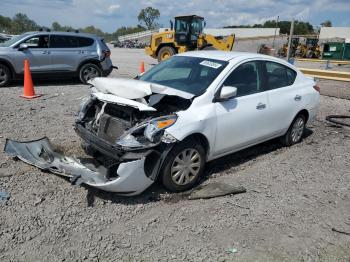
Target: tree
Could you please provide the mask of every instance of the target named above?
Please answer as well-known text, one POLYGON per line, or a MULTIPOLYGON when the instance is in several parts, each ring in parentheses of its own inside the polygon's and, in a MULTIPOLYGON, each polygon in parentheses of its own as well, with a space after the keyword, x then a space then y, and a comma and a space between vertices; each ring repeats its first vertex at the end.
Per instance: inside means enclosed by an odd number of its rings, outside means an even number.
POLYGON ((62 29, 61 25, 57 22, 53 22, 51 27, 52 31, 61 31, 62 29))
POLYGON ((9 33, 11 29, 11 25, 12 21, 11 18, 2 16, 0 14, 0 33, 9 33))
MULTIPOLYGON (((301 35, 312 34, 314 33, 314 29, 312 25, 309 22, 295 21, 294 26, 294 34, 297 35, 301 35)), ((253 26, 249 25, 231 26, 227 26, 224 28, 235 28, 239 27, 246 28, 275 28, 276 26, 276 21, 274 20, 268 20, 261 24, 254 24, 253 26)), ((280 28, 280 33, 283 34, 289 34, 290 30, 291 22, 289 21, 280 21, 277 23, 277 27, 280 28)))
POLYGON ((327 20, 322 23, 321 24, 322 27, 332 27, 332 22, 329 20, 327 20))
POLYGON ((148 30, 153 29, 157 26, 156 20, 158 20, 160 16, 160 14, 159 10, 151 7, 147 7, 147 8, 141 10, 138 16, 138 20, 140 23, 144 23, 146 27, 148 30))
POLYGON ((33 20, 29 19, 27 15, 22 13, 18 13, 13 17, 11 25, 11 33, 15 34, 19 34, 30 31, 35 31, 39 29, 39 26, 33 20))

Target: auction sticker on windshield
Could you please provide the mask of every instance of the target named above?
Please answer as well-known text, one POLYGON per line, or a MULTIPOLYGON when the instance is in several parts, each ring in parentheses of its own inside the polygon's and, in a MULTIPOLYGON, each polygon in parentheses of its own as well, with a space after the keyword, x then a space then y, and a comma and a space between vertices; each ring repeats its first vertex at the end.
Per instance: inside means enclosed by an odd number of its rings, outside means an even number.
POLYGON ((216 69, 218 69, 221 65, 221 64, 206 60, 203 61, 199 64, 205 66, 210 67, 216 69))

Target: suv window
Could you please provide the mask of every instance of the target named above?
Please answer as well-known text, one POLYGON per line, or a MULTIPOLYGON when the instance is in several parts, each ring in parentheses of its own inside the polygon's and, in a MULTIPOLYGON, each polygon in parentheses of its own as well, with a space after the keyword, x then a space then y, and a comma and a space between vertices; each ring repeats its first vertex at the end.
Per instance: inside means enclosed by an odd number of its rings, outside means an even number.
POLYGON ((95 41, 91 38, 85 37, 76 37, 78 38, 79 46, 80 47, 84 47, 91 46, 94 42, 95 41))
POLYGON ((288 67, 278 63, 274 62, 265 62, 266 70, 267 91, 268 90, 270 90, 283 87, 292 85, 294 83, 297 73, 293 70, 288 67))
POLYGON ((259 75, 258 62, 252 61, 253 62, 248 62, 241 65, 236 68, 226 79, 223 85, 226 86, 232 86, 237 88, 237 96, 243 96, 261 92, 260 76, 259 75))
POLYGON ((50 47, 53 48, 77 48, 78 46, 78 41, 77 37, 73 36, 63 35, 52 35, 50 38, 50 47))
POLYGON ((30 48, 48 48, 49 44, 49 36, 47 35, 41 35, 39 36, 35 36, 28 39, 23 42, 22 43, 27 45, 29 49, 30 48))

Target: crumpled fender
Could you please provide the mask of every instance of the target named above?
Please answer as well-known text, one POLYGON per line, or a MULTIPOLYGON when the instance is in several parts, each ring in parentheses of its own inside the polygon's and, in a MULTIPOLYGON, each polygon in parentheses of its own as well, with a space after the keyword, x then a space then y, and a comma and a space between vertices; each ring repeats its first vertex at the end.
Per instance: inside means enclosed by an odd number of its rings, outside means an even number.
POLYGON ((106 177, 102 172, 96 171, 90 169, 75 158, 65 156, 55 151, 48 138, 45 137, 41 139, 25 142, 19 142, 8 139, 6 141, 4 151, 12 157, 16 157, 29 164, 56 174, 70 178, 71 184, 79 185, 83 183, 99 189, 124 195, 136 195, 141 193, 150 186, 155 181, 148 177, 147 177, 144 171, 144 167, 145 157, 138 160, 121 163, 117 170, 117 176, 111 180, 106 177))

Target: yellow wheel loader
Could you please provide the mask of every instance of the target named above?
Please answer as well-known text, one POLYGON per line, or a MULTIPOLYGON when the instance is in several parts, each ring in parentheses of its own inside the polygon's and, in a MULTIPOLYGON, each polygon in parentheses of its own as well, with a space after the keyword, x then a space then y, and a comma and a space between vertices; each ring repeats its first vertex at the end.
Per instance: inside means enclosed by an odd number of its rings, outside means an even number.
POLYGON ((195 50, 213 49, 231 51, 234 44, 234 35, 229 35, 225 41, 222 37, 215 37, 212 35, 202 33, 205 25, 204 18, 196 15, 190 15, 188 16, 179 16, 175 17, 175 27, 173 31, 173 24, 171 21, 171 30, 153 34, 151 38, 150 45, 145 48, 146 53, 152 57, 158 59, 158 61, 162 61, 177 53, 195 50))

